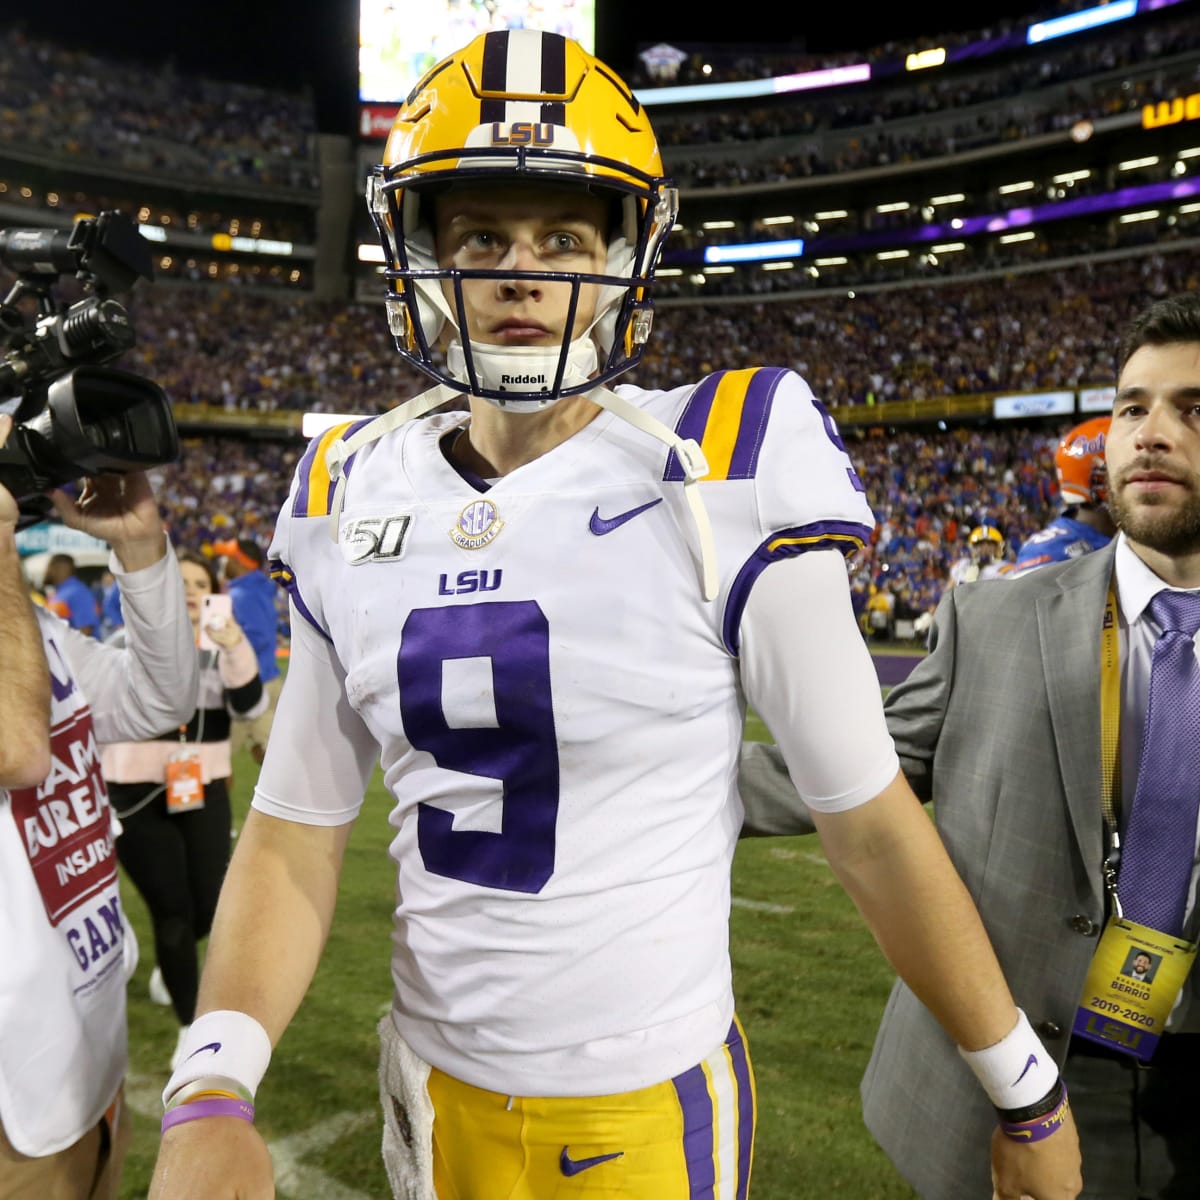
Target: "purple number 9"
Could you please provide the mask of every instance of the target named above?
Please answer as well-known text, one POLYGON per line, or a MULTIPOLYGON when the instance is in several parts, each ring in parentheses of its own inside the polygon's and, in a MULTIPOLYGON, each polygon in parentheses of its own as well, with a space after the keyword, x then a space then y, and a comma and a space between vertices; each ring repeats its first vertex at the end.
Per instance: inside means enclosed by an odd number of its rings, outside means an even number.
POLYGON ((418 806, 418 844, 425 867, 432 873, 488 887, 531 893, 540 892, 554 871, 559 779, 556 732, 551 701, 548 622, 536 601, 492 602, 413 610, 404 625, 397 663, 401 713, 410 744, 430 754, 443 769, 499 780, 504 788, 501 832, 454 830, 452 814, 424 802, 418 806), (453 728, 448 725, 442 702, 443 662, 461 658, 490 658, 497 727, 453 728))

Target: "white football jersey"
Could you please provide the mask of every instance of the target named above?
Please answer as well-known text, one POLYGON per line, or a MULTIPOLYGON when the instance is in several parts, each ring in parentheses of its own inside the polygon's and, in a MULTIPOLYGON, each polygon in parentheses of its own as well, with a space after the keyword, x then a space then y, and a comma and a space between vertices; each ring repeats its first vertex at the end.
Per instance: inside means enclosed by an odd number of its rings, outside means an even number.
MULTIPOLYGON (((331 486, 323 452, 345 427, 316 439, 300 464, 270 550, 276 572, 291 591, 295 612, 332 646, 349 703, 374 741, 390 795, 398 887, 393 962, 396 1024, 425 1060, 477 1086, 522 1095, 594 1095, 628 1090, 672 1077, 706 1055, 728 1031, 733 1007, 727 941, 730 865, 742 817, 736 779, 745 705, 737 658, 739 619, 756 577, 774 560, 818 548, 857 549, 869 536, 874 518, 835 427, 801 378, 783 369, 720 372, 670 393, 619 388, 621 395, 701 445, 710 469, 700 486, 715 538, 721 592, 713 603, 703 600, 697 536, 675 455, 606 411, 561 445, 492 484, 463 478, 442 447, 468 417, 458 411, 409 422, 351 457, 337 542, 330 537, 331 486)), ((277 744, 278 720, 254 806, 284 819, 334 824, 355 815, 345 796, 283 782, 284 761, 307 751, 277 744)))

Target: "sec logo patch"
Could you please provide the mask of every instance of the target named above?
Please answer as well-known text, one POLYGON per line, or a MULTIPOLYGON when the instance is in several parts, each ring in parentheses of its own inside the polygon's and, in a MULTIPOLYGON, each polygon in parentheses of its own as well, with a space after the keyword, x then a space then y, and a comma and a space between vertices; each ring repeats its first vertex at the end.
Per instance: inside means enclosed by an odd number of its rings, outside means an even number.
POLYGON ((454 543, 464 549, 475 550, 490 544, 498 535, 504 526, 504 521, 500 519, 497 508, 491 501, 485 499, 475 501, 465 507, 459 515, 455 527, 450 530, 449 534, 454 543))

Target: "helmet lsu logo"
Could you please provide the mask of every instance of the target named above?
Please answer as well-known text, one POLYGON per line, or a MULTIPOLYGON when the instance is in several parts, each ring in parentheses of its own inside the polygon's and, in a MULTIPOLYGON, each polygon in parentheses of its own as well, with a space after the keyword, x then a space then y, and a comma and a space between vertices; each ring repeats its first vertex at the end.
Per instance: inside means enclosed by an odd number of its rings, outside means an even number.
POLYGON ((494 122, 490 126, 491 145, 521 145, 552 146, 555 140, 555 126, 549 123, 515 122, 509 124, 494 122))
POLYGON ((342 527, 338 539, 345 561, 353 566, 372 560, 395 560, 402 555, 411 521, 410 515, 393 515, 389 516, 359 518, 348 522, 342 527))
POLYGON ((455 544, 465 549, 473 550, 481 548, 491 543, 506 524, 501 520, 494 504, 487 500, 477 500, 466 506, 459 515, 456 526, 449 531, 449 535, 455 544))

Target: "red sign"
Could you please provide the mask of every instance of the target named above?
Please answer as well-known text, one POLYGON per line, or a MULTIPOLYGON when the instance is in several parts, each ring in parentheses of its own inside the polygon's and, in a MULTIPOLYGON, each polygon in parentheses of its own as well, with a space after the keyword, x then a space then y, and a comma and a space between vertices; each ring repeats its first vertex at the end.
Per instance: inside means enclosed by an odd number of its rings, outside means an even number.
POLYGON ((101 772, 90 712, 85 706, 51 730, 51 771, 39 787, 10 790, 10 807, 29 859, 51 924, 57 926, 73 909, 111 883, 117 874, 107 790, 101 772))
POLYGON ((399 110, 399 105, 393 104, 387 105, 373 104, 360 107, 360 136, 365 140, 386 140, 396 115, 399 110))

